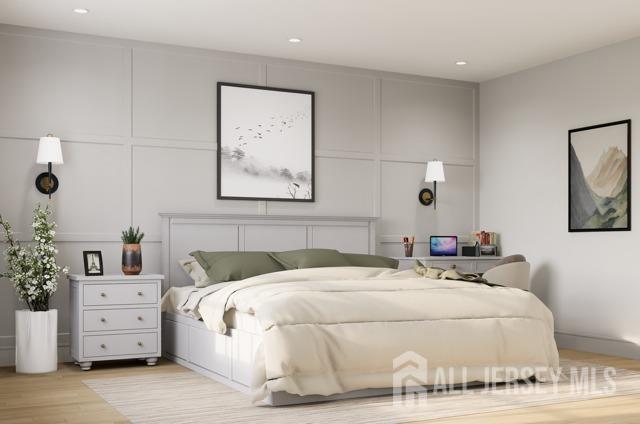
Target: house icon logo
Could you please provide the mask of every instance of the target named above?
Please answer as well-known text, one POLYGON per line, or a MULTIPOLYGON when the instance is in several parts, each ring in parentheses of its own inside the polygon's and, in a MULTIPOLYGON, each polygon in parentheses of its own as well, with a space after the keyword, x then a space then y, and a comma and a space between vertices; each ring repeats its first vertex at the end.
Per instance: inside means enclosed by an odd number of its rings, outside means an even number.
POLYGON ((426 402, 427 396, 428 370, 428 362, 426 358, 416 352, 408 351, 396 357, 393 361, 393 401, 395 405, 400 403, 404 405, 411 404, 416 405, 422 402, 426 402))

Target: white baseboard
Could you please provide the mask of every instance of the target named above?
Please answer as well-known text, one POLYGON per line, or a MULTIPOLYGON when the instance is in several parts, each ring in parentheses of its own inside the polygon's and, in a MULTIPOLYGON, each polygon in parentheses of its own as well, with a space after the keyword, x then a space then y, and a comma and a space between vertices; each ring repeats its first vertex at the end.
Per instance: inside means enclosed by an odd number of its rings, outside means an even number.
MULTIPOLYGON (((15 366, 15 337, 11 336, 4 336, 0 338, 0 366, 4 367, 7 366, 15 366)), ((58 333, 58 362, 71 362, 72 360, 70 353, 69 333, 58 333)))
POLYGON ((580 351, 588 352, 634 359, 640 359, 640 346, 632 342, 621 340, 611 339, 593 336, 587 336, 556 332, 555 337, 558 348, 570 349, 580 351))

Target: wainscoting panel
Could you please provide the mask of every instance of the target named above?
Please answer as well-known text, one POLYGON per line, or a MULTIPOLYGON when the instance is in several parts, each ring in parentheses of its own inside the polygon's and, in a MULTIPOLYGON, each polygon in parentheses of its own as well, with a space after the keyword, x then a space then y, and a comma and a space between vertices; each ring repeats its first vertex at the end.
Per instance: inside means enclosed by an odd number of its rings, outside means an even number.
POLYGON ((288 250, 303 249, 307 247, 307 227, 303 225, 299 226, 284 226, 259 224, 261 225, 246 225, 244 228, 244 251, 265 251, 276 250, 283 251, 288 250), (273 237, 274 233, 279 236, 273 237))
MULTIPOLYGON (((376 253, 401 255, 400 234, 415 234, 423 244, 430 233, 467 235, 476 225, 476 157, 477 84, 265 57, 0 25, 0 179, 0 214, 12 222, 21 239, 31 237, 31 212, 37 203, 52 205, 59 226, 57 235, 60 263, 71 265, 73 272, 83 273, 82 250, 102 250, 106 273, 120 273, 121 252, 120 231, 132 224, 147 233, 143 242, 143 273, 160 272, 160 212, 181 212, 313 216, 378 216, 376 253), (308 90, 316 92, 316 202, 218 201, 216 195, 216 83, 222 81, 308 90), (53 168, 62 185, 50 202, 34 188, 35 177, 47 167, 35 164, 38 138, 52 132, 61 137, 65 164, 53 168), (417 196, 424 179, 426 161, 435 157, 446 161, 446 182, 440 185, 438 211, 419 205, 417 196)), ((0 281, 0 357, 7 357, 14 330, 14 309, 24 307, 16 301, 11 283, 0 281)), ((192 240, 185 240, 181 256, 196 247, 223 248, 243 242, 246 248, 260 249, 261 233, 250 229, 242 235, 231 232, 226 240, 209 240, 205 234, 194 234, 192 240)), ((349 252, 353 245, 335 246, 335 235, 341 228, 288 234, 283 249, 298 247, 306 238, 317 247, 337 247, 349 252)), ((59 310, 60 333, 68 332, 68 286, 63 278, 51 305, 59 310)), ((186 278, 177 267, 172 270, 172 278, 186 278)), ((351 240, 365 236, 356 229, 351 240)))
POLYGON ((320 70, 304 67, 267 65, 267 82, 269 86, 315 91, 316 149, 345 151, 368 152, 373 152, 375 147, 374 140, 376 121, 374 106, 375 86, 376 80, 370 76, 320 70))
POLYGON ((0 128, 0 135, 30 138, 40 137, 50 132, 60 135, 68 133, 119 136, 128 135, 129 128, 130 68, 130 49, 117 46, 14 34, 0 33, 0 40, 0 128))
POLYGON ((256 84, 260 83, 261 67, 257 62, 228 60, 215 58, 210 55, 182 54, 164 51, 135 48, 133 52, 133 135, 137 137, 165 138, 216 142, 216 117, 217 110, 216 97, 218 81, 256 84))
MULTIPOLYGON (((11 223, 15 232, 31 232, 32 212, 38 202, 46 203, 45 198, 35 189, 35 179, 38 174, 46 170, 46 166, 35 164, 38 142, 34 140, 20 140, 4 138, 0 140, 0 181, 4 182, 0 186, 0 214, 11 223)), ((57 168, 53 170, 57 172, 57 168)))
POLYGON ((127 164, 123 162, 126 147, 114 144, 80 143, 63 142, 62 146, 65 164, 53 167, 53 172, 60 180, 60 187, 50 202, 45 195, 38 192, 35 187, 35 177, 47 169, 46 165, 35 165, 38 141, 31 140, 0 139, 2 150, 0 157, 0 177, 5 183, 0 185, 0 212, 12 225, 21 238, 30 237, 31 233, 32 212, 38 203, 44 207, 49 203, 54 211, 57 224, 58 239, 63 238, 70 234, 97 234, 118 233, 129 220, 129 204, 128 191, 129 177, 127 164), (100 157, 102 161, 95 161, 95 157, 100 157))
POLYGON ((450 161, 455 160, 474 160, 474 115, 474 96, 475 90, 471 87, 435 84, 391 79, 381 79, 381 138, 382 142, 381 153, 386 154, 404 154, 450 161))
POLYGON ((216 211, 222 213, 258 213, 258 201, 222 201, 216 199, 216 153, 214 149, 205 150, 133 146, 133 222, 158 239, 160 232, 160 218, 158 213, 170 211, 207 212, 216 211))
POLYGON ((268 214, 279 215, 317 215, 340 216, 371 216, 374 202, 375 190, 375 179, 376 171, 374 161, 332 158, 316 157, 316 202, 312 203, 274 202, 268 202, 268 214))
POLYGON ((421 188, 433 188, 433 184, 424 182, 425 165, 393 162, 381 162, 381 217, 378 223, 378 232, 382 241, 390 242, 389 237, 395 237, 395 242, 390 245, 383 243, 381 253, 396 256, 401 254, 400 236, 405 235, 415 235, 419 241, 424 242, 429 235, 452 235, 467 236, 473 229, 473 221, 475 200, 473 193, 468 189, 474 185, 474 167, 445 165, 446 182, 437 184, 437 210, 432 206, 424 206, 418 202, 418 194, 421 188))
POLYGON ((368 245, 369 235, 369 231, 366 226, 360 227, 323 226, 322 226, 313 227, 312 234, 312 246, 315 248, 325 248, 336 249, 343 252, 366 254, 370 252, 364 247, 368 245))
MULTIPOLYGON (((118 234, 130 221, 130 167, 128 155, 129 148, 123 145, 88 143, 64 142, 63 147, 65 164, 53 167, 60 181, 60 189, 54 194, 58 233, 63 234, 85 234, 89 233, 108 234, 118 234)), ((46 197, 40 194, 41 202, 45 202, 46 197)))

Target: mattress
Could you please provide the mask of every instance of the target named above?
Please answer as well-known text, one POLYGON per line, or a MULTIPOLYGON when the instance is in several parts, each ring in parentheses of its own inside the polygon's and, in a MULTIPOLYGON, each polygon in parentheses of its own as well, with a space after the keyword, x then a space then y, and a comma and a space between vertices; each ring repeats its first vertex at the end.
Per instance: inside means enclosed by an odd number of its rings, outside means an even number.
POLYGON ((283 392, 298 395, 330 395, 363 389, 393 387, 396 369, 393 364, 409 353, 419 355, 424 362, 419 371, 430 378, 425 384, 434 384, 437 369, 453 370, 452 384, 476 381, 507 382, 506 370, 515 370, 518 378, 534 377, 544 382, 558 366, 558 353, 553 336, 553 316, 546 306, 530 292, 513 288, 493 287, 471 282, 427 279, 410 270, 399 272, 388 269, 356 267, 287 270, 211 286, 192 294, 184 308, 201 316, 206 328, 226 335, 233 318, 226 313, 239 311, 256 317, 261 342, 255 356, 252 387, 255 401, 265 399, 270 393, 283 392))
MULTIPOLYGON (((201 320, 200 318, 191 313, 185 312, 182 307, 186 304, 191 296, 198 293, 202 289, 195 287, 195 284, 190 286, 172 287, 166 292, 162 299, 162 312, 169 312, 190 318, 196 320, 201 320)), ((260 334, 259 325, 254 315, 249 313, 239 311, 234 309, 225 312, 224 319, 230 329, 234 329, 244 331, 253 334, 260 334)))

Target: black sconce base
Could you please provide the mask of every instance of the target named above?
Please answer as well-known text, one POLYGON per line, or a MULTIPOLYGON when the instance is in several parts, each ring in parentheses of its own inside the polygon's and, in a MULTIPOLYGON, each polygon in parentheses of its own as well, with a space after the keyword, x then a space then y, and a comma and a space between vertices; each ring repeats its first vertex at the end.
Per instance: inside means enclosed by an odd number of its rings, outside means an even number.
POLYGON ((49 174, 49 172, 43 172, 36 177, 35 184, 37 189, 40 193, 49 195, 55 193, 59 186, 59 182, 57 177, 53 173, 49 174), (48 177, 51 176, 51 178, 48 177))
POLYGON ((434 194, 431 189, 425 188, 419 192, 419 194, 418 198, 420 203, 425 206, 428 206, 432 204, 434 200, 434 194))

